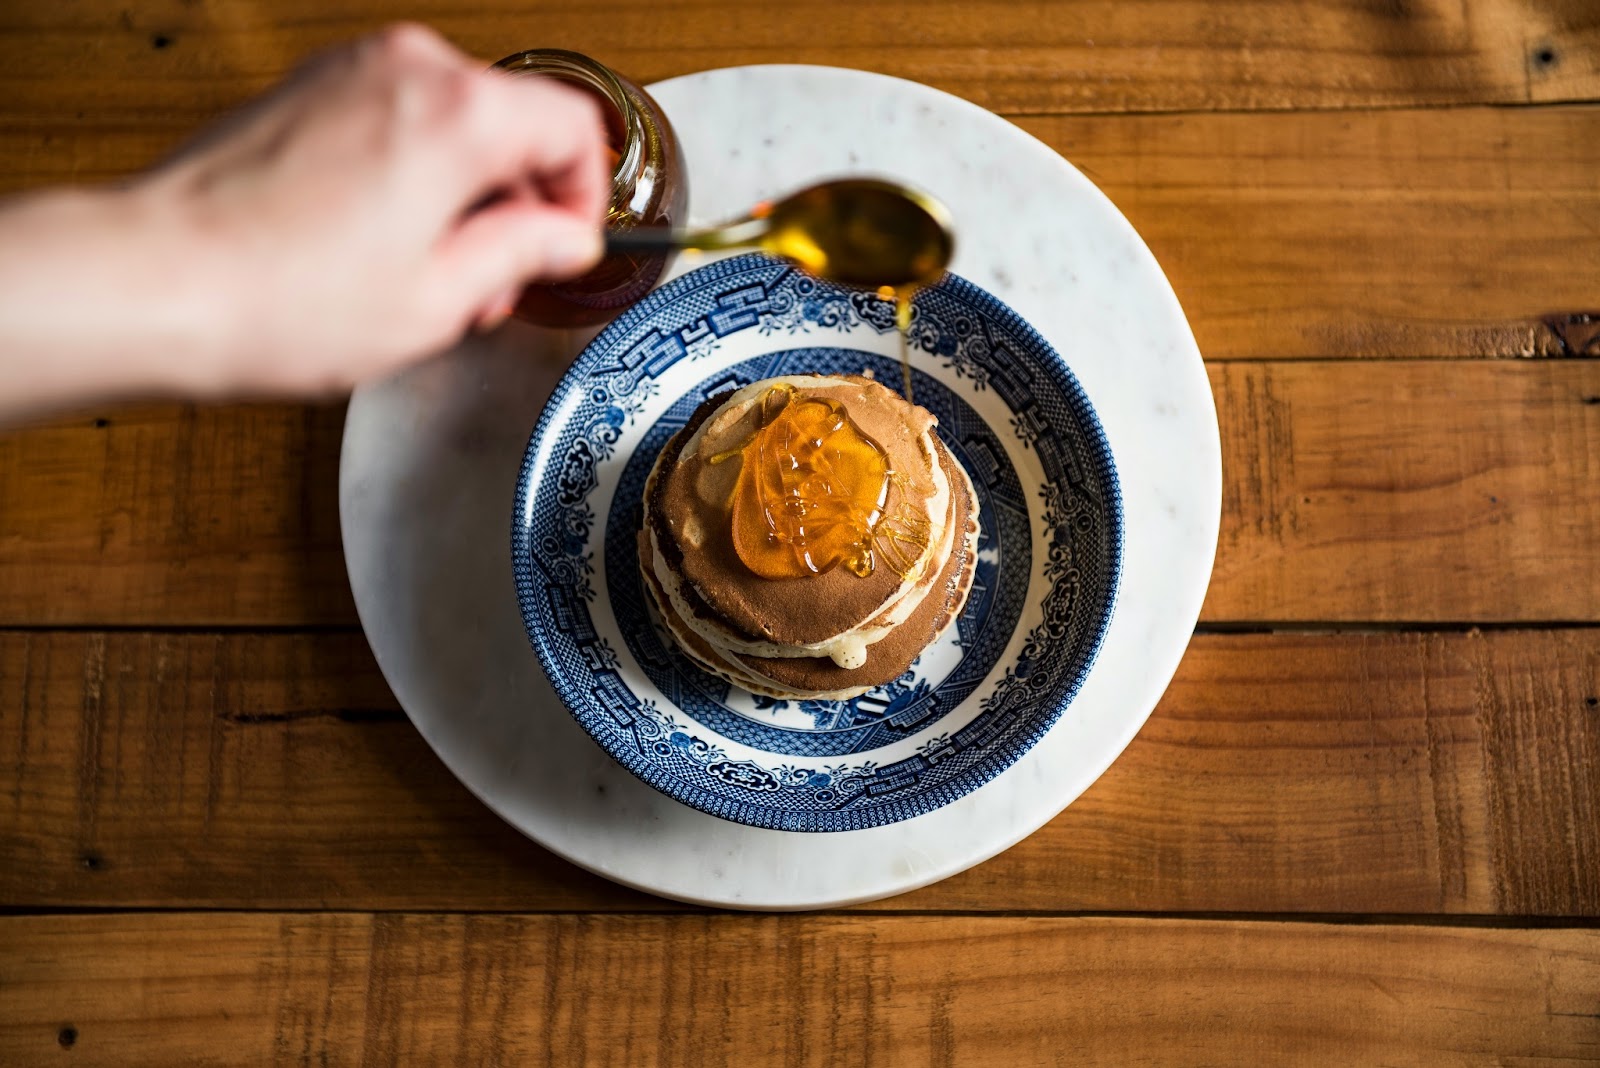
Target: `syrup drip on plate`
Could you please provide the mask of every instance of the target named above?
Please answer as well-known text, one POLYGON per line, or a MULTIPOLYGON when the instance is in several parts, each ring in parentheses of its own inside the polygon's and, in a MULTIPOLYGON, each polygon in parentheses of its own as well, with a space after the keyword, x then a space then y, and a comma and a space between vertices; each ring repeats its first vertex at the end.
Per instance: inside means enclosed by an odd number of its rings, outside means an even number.
POLYGON ((745 444, 712 457, 713 465, 737 457, 742 460, 731 503, 733 545, 742 562, 762 578, 782 579, 824 574, 842 564, 861 578, 872 574, 880 560, 904 577, 930 544, 930 520, 912 513, 901 500, 891 508, 891 498, 901 486, 881 447, 858 427, 838 402, 820 397, 797 398, 791 387, 772 387, 761 397, 757 429, 745 444))

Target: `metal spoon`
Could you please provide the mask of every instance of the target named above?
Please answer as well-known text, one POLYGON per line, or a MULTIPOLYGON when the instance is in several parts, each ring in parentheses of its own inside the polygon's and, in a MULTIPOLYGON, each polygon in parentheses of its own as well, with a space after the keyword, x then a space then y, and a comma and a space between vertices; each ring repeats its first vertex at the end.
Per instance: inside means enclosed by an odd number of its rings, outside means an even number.
POLYGON ((954 250, 949 211, 933 196, 900 184, 876 179, 842 179, 817 184, 775 201, 760 203, 746 217, 718 227, 694 231, 652 227, 606 232, 606 248, 608 253, 650 253, 692 249, 706 251, 753 247, 792 261, 810 273, 844 285, 869 289, 914 287, 934 284, 942 277, 954 250))

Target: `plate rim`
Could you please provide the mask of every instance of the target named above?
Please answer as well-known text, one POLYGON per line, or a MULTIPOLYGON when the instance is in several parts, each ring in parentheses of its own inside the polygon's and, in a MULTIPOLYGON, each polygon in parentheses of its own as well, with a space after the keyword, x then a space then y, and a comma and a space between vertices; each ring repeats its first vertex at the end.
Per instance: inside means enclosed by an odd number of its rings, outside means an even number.
MULTIPOLYGON (((766 818, 745 818, 750 812, 765 813, 769 806, 714 798, 646 760, 636 750, 592 729, 591 718, 602 713, 580 681, 568 677, 553 645, 556 637, 537 624, 548 623, 534 583, 534 527, 525 517, 560 458, 546 442, 569 421, 560 411, 572 398, 595 385, 593 373, 629 335, 657 320, 665 305, 752 268, 785 266, 760 252, 719 259, 688 270, 660 286, 602 329, 567 367, 547 399, 522 451, 511 510, 509 547, 518 608, 524 634, 562 707, 595 744, 649 787, 708 816, 749 827, 814 834, 836 834, 902 823, 945 807, 1003 775, 1045 737, 1067 711, 1096 664, 1118 604, 1125 553, 1125 523, 1120 476, 1101 418, 1065 356, 1008 303, 965 277, 951 273, 936 289, 947 287, 954 297, 1028 345, 1039 366, 1051 368, 1056 389, 1072 414, 1104 481, 1108 552, 1105 588, 1093 621, 1084 634, 1072 668, 1044 695, 1033 698, 1025 725, 1007 734, 997 750, 986 745, 974 767, 929 790, 916 790, 892 803, 855 811, 874 814, 863 822, 849 822, 844 809, 784 819, 782 811, 766 818)), ((776 287, 799 275, 791 268, 771 280, 776 287)), ((856 291, 812 280, 833 295, 856 291)), ((602 543, 609 509, 595 519, 602 543)), ((695 727, 720 742, 723 736, 695 720, 695 727)), ((751 358, 774 356, 787 349, 774 349, 751 358)), ((1042 597, 1052 593, 1046 577, 1042 597)), ((686 353, 672 364, 694 358, 686 353)))

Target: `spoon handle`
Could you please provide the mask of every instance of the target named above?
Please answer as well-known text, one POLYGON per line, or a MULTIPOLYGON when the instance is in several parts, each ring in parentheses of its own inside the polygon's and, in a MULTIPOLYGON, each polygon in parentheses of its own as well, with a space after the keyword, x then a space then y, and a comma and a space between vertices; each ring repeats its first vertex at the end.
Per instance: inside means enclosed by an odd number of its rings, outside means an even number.
POLYGON ((605 253, 646 254, 690 249, 713 251, 757 247, 770 230, 770 223, 764 219, 747 218, 720 226, 694 230, 678 229, 670 227, 638 227, 626 230, 607 230, 605 236, 605 253))
POLYGON ((639 227, 627 230, 607 230, 605 234, 605 251, 607 255, 668 252, 684 247, 687 233, 667 227, 639 227))

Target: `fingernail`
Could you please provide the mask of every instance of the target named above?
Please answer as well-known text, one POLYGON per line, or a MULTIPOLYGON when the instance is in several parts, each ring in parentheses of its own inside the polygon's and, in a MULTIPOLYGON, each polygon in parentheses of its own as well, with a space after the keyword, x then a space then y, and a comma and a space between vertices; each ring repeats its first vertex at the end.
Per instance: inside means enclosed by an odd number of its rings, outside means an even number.
POLYGON ((517 290, 507 290, 492 301, 478 319, 477 328, 482 331, 490 331, 500 326, 510 317, 514 310, 518 294, 517 290))
POLYGON ((545 274, 556 277, 572 277, 585 271, 598 262, 603 252, 602 238, 599 232, 588 227, 572 226, 552 230, 547 238, 545 274))

